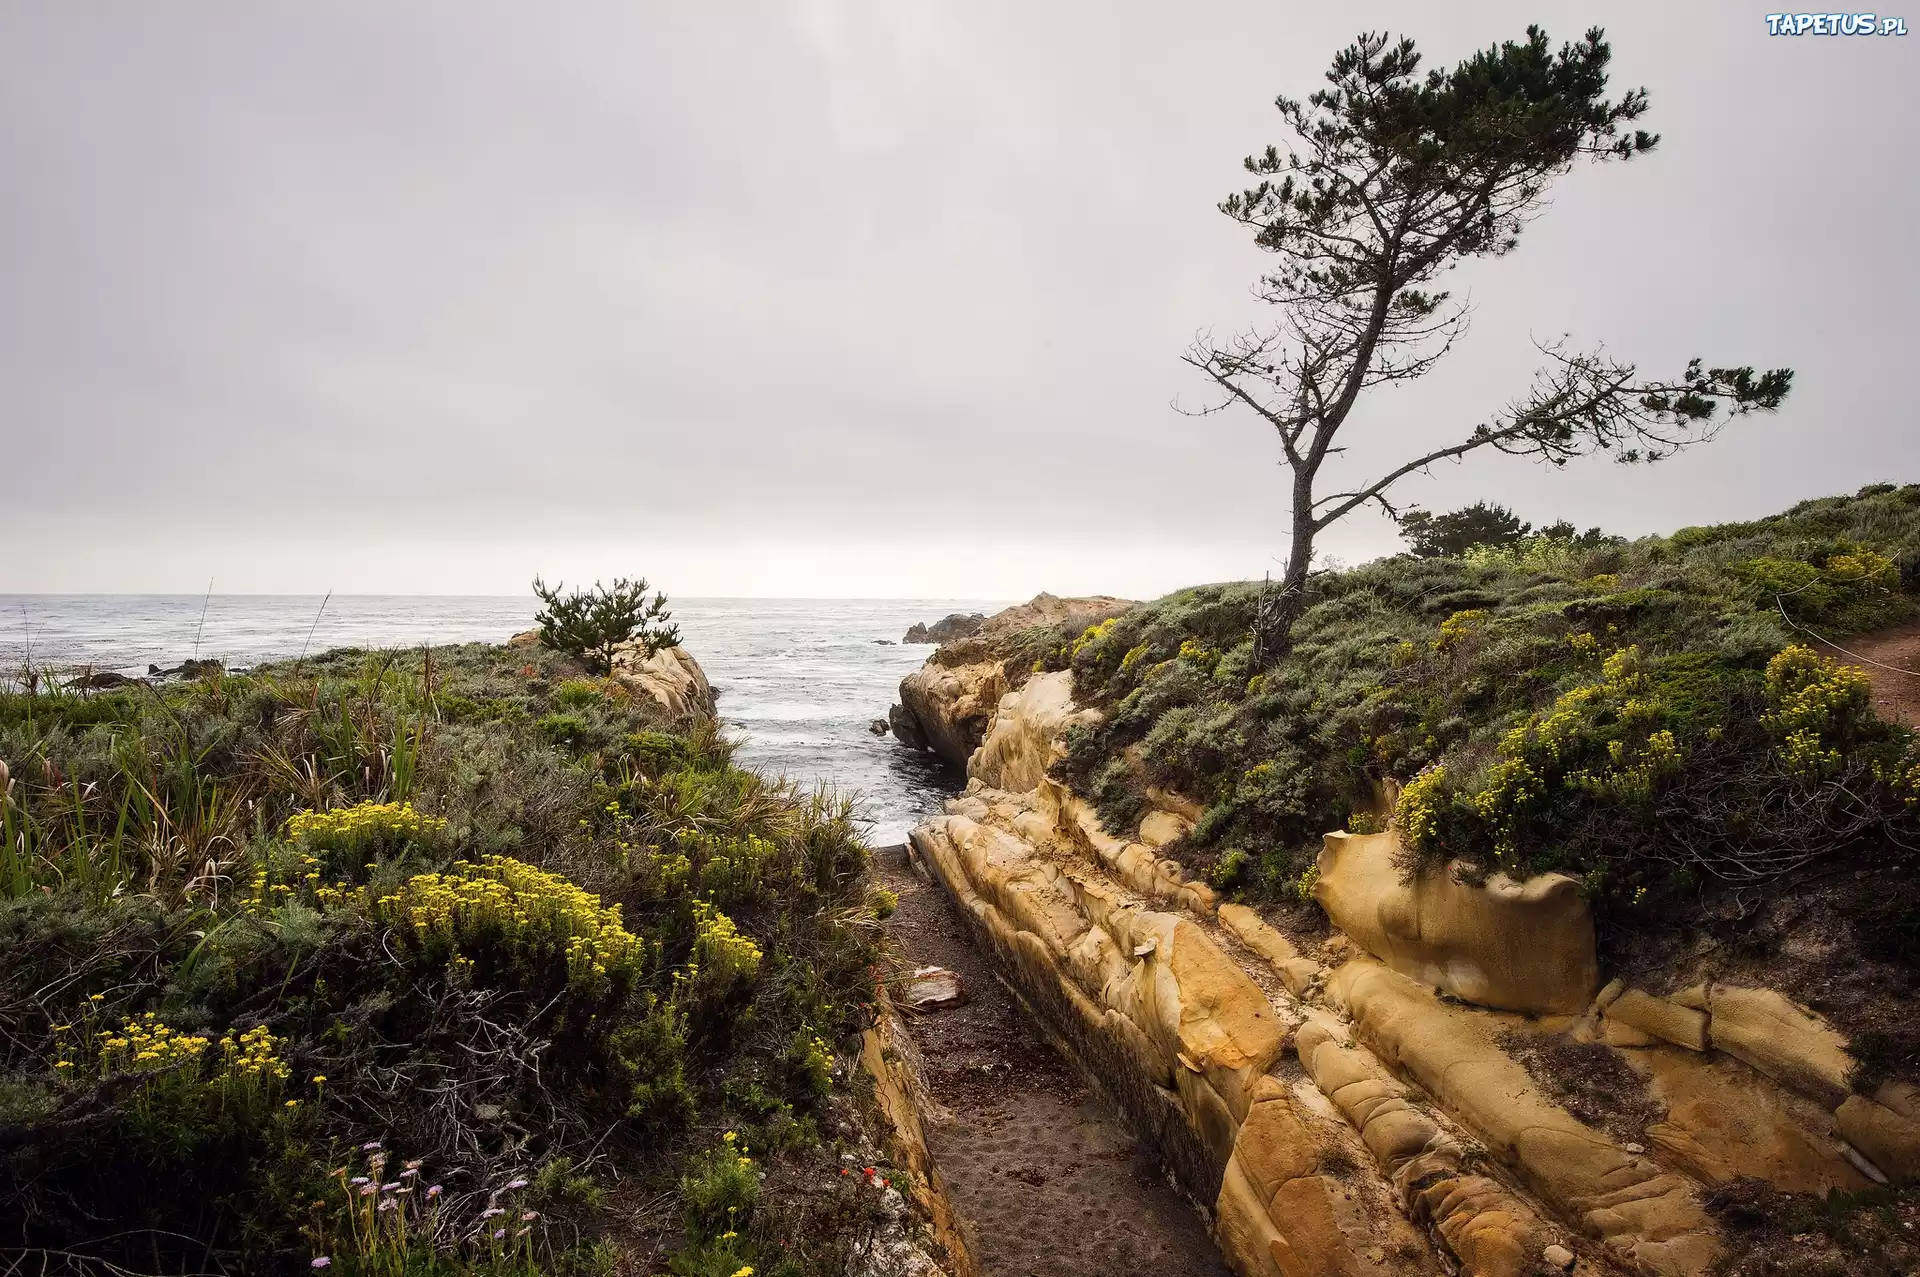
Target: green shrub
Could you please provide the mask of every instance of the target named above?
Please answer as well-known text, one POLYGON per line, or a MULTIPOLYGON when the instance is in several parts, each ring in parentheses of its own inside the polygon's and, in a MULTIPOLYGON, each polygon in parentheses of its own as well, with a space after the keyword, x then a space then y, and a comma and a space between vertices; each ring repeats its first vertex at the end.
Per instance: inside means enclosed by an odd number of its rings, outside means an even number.
POLYGON ((591 591, 578 590, 563 596, 564 583, 550 589, 537 577, 532 588, 544 607, 535 615, 542 644, 580 659, 592 670, 603 675, 611 672, 617 650, 628 643, 637 644, 647 657, 680 641, 678 628, 671 624, 664 593, 657 593, 648 601, 646 580, 616 579, 610 589, 597 583, 591 591))
POLYGON ((549 713, 536 721, 535 728, 544 739, 556 746, 567 747, 586 743, 593 734, 593 727, 586 718, 578 713, 549 713))
POLYGON ((748 1150, 734 1132, 728 1131, 717 1146, 692 1161, 680 1184, 686 1206, 684 1223, 689 1238, 697 1243, 710 1242, 737 1231, 748 1223, 759 1194, 758 1172, 748 1150))
POLYGON ((625 690, 614 680, 569 679, 561 682, 554 690, 552 696, 553 704, 563 710, 580 709, 599 706, 622 697, 625 690))
POLYGON ((1792 863, 1795 840, 1836 855, 1884 832, 1915 841, 1885 821, 1920 819, 1904 802, 1912 763, 1852 691, 1831 702, 1832 686, 1770 690, 1763 670, 1807 623, 1833 636, 1915 615, 1920 582, 1920 485, 1874 486, 1853 497, 1812 500, 1771 518, 1625 543, 1560 527, 1459 556, 1399 557, 1313 577, 1286 656, 1250 677, 1242 655, 1262 586, 1252 582, 1197 587, 1165 596, 1084 634, 1060 656, 1074 670, 1076 698, 1104 711, 1104 721, 1071 729, 1055 775, 1095 804, 1109 829, 1129 830, 1145 810, 1148 786, 1170 788, 1207 808, 1185 847, 1271 847, 1251 888, 1285 897, 1320 836, 1366 808, 1381 780, 1406 783, 1401 816, 1412 869, 1453 855, 1527 872, 1550 868, 1593 872, 1626 900, 1648 885, 1677 895, 1698 866, 1676 866, 1655 835, 1660 827, 1724 869, 1792 863), (1794 698, 1819 700, 1828 717, 1810 725, 1794 698))
POLYGON ((1233 848, 1221 853, 1209 874, 1209 881, 1216 888, 1225 891, 1241 886, 1248 878, 1252 863, 1252 857, 1243 849, 1233 848))

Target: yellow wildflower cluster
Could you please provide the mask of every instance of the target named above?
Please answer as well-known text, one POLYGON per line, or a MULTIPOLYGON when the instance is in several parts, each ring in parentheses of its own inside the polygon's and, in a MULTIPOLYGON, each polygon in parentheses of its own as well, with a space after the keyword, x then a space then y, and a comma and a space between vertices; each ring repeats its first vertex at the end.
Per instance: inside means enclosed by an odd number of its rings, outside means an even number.
POLYGON ((360 802, 349 807, 297 813, 288 820, 285 831, 288 837, 314 845, 336 849, 352 849, 383 837, 429 838, 442 832, 448 827, 446 820, 417 812, 409 802, 387 803, 360 802))
POLYGON ((1920 806, 1920 754, 1915 753, 1920 742, 1915 742, 1902 757, 1891 762, 1884 762, 1875 764, 1875 775, 1884 783, 1910 808, 1920 806))
POLYGON ((723 994, 737 985, 757 976, 763 955, 761 949, 751 938, 741 935, 732 919, 706 902, 695 902, 695 940, 688 970, 689 978, 704 984, 718 994, 723 994))
POLYGON ((225 1079, 239 1082, 272 1085, 286 1080, 290 1074, 290 1067, 277 1053, 282 1043, 263 1025, 247 1030, 236 1037, 229 1031, 219 1042, 223 1058, 222 1074, 225 1079))
POLYGON ((602 990, 610 980, 626 980, 639 971, 645 946, 622 925, 620 905, 602 905, 600 898, 561 876, 497 854, 477 862, 456 861, 447 872, 415 875, 393 893, 378 898, 369 910, 376 919, 407 928, 424 948, 441 947, 457 957, 486 942, 504 943, 518 958, 564 957, 570 985, 583 992, 602 990))
POLYGON ((118 1033, 105 1036, 101 1042, 100 1064, 102 1073, 151 1073, 198 1060, 210 1043, 204 1036, 186 1034, 168 1026, 150 1011, 140 1017, 127 1019, 118 1033))
POLYGON ((1088 647, 1102 642, 1112 630, 1118 618, 1110 618, 1089 627, 1071 643, 1068 655, 1070 661, 1076 658, 1088 647))
MULTIPOLYGON (((249 893, 244 903, 247 909, 255 913, 266 913, 296 889, 291 882, 271 883, 269 867, 263 865, 255 871, 250 882, 249 893)), ((311 889, 317 888, 320 878, 319 869, 321 862, 311 855, 301 854, 300 859, 300 873, 303 885, 311 889)))
POLYGON ((1764 678, 1770 710, 1763 716, 1763 723, 1780 738, 1779 753, 1790 769, 1807 777, 1827 774, 1838 768, 1843 758, 1836 742, 1867 711, 1871 701, 1871 682, 1863 670, 1830 660, 1804 645, 1792 645, 1771 658, 1764 678))
POLYGON ((1439 634, 1432 644, 1434 650, 1449 651, 1471 636, 1480 632, 1484 627, 1489 615, 1485 609, 1468 609, 1453 613, 1441 623, 1439 634))
POLYGON ((1447 782, 1448 776, 1445 767, 1436 765, 1421 772, 1403 786, 1396 805, 1395 820, 1408 844, 1418 848, 1430 847, 1440 831, 1441 812, 1448 800, 1447 782))
POLYGON ((1197 640, 1190 638, 1183 640, 1179 651, 1179 658, 1189 661, 1208 670, 1212 669, 1219 659, 1219 653, 1209 648, 1197 640))
POLYGON ((1852 552, 1835 554, 1829 557, 1824 568, 1826 575, 1836 582, 1851 584, 1888 585, 1898 574, 1892 559, 1864 547, 1855 547, 1852 552))
POLYGON ((1823 566, 1803 560, 1763 556, 1733 564, 1732 572, 1773 598, 1767 602, 1800 616, 1817 616, 1829 610, 1884 592, 1898 577, 1893 561, 1866 546, 1851 545, 1827 557, 1823 566))
MULTIPOLYGON (((1516 856, 1524 816, 1556 788, 1579 790, 1604 797, 1641 800, 1649 795, 1656 780, 1681 766, 1684 754, 1673 732, 1658 725, 1668 710, 1645 672, 1638 646, 1628 646, 1606 657, 1600 681, 1568 689, 1548 710, 1509 731, 1499 743, 1496 757, 1477 792, 1464 796, 1465 804, 1492 838, 1494 852, 1504 860, 1516 856)), ((1443 809, 1451 800, 1444 769, 1435 768, 1408 782, 1396 812, 1408 844, 1417 848, 1436 848, 1443 809)))
POLYGON ((1120 669, 1125 670, 1129 669, 1144 659, 1149 653, 1150 649, 1148 644, 1142 643, 1130 649, 1124 654, 1120 664, 1120 669))
POLYGON ((1591 654, 1597 651, 1599 646, 1599 638, 1589 631, 1580 631, 1568 634, 1568 643, 1575 651, 1584 655, 1591 654))

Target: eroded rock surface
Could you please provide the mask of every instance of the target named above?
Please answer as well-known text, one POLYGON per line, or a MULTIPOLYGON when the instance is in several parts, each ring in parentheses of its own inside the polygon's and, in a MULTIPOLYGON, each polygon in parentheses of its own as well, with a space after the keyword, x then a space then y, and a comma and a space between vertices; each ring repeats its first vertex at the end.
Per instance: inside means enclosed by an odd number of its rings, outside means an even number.
MULTIPOLYGON (((1024 667, 1010 673, 1006 667, 1024 634, 1038 627, 1076 632, 1132 608, 1132 602, 1103 596, 1063 599, 1044 592, 1028 602, 1004 610, 985 620, 976 632, 945 643, 900 684, 900 705, 914 722, 917 738, 956 767, 964 767, 972 753, 983 743, 1002 698, 1030 672, 1024 667)), ((915 737, 900 731, 897 716, 894 720, 896 734, 911 745, 915 737)))
POLYGON ((613 665, 615 674, 652 697, 671 713, 679 716, 711 718, 715 712, 714 694, 702 668, 692 655, 680 646, 663 648, 649 655, 642 646, 630 645, 616 650, 613 665))
POLYGON ((1540 875, 1522 884, 1497 874, 1481 885, 1469 885, 1451 872, 1427 872, 1407 883, 1393 862, 1399 837, 1392 831, 1369 835, 1330 832, 1320 855, 1315 897, 1336 925, 1389 966, 1415 980, 1476 1004, 1518 1011, 1576 1013, 1587 1007, 1599 983, 1593 920, 1576 880, 1559 874, 1540 875))
POLYGON ((956 900, 1026 1001, 1212 1213, 1221 1253, 1242 1277, 1458 1272, 1503 1277, 1550 1271, 1704 1277, 1724 1251, 1705 1187, 1757 1176, 1788 1192, 1822 1193, 1920 1173, 1920 1094, 1901 1088, 1849 1098, 1846 1042, 1814 1013, 1769 990, 1713 983, 1664 997, 1617 982, 1600 991, 1592 917, 1570 878, 1470 881, 1455 871, 1403 882, 1394 862, 1395 834, 1328 836, 1316 894, 1339 930, 1332 940, 1304 947, 1253 908, 1224 902, 1160 850, 1189 833, 1198 807, 1166 794, 1132 838, 1106 830, 1088 803, 1044 775, 1068 725, 1079 720, 1068 673, 1004 693, 969 764, 969 791, 913 834, 912 847, 956 900), (1631 1093, 1644 1078, 1645 1127, 1569 1111, 1578 1094, 1538 1082, 1516 1055, 1527 1033, 1600 1050, 1631 1093))

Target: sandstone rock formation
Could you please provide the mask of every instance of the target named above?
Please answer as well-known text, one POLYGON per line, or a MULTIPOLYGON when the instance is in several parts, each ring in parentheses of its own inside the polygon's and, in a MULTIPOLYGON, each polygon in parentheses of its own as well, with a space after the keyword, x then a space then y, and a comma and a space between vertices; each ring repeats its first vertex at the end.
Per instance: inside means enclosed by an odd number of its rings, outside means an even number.
POLYGON ((1040 786, 1054 760, 1064 753, 1063 739, 1066 729, 1074 723, 1099 719, 1098 712, 1077 707, 1072 701, 1072 674, 1067 671, 1032 676, 1020 689, 1001 697, 990 731, 968 761, 968 773, 990 787, 1021 793, 1040 786))
POLYGON ((1079 1065, 1151 1140, 1187 1190, 1211 1205, 1221 1253, 1240 1277, 1462 1273, 1504 1277, 1552 1271, 1703 1277, 1723 1255, 1718 1226, 1701 1202, 1705 1186, 1757 1176, 1788 1192, 1820 1193, 1920 1175, 1920 1090, 1888 1085, 1871 1098, 1847 1093, 1853 1064, 1839 1035, 1815 1014, 1773 991, 1711 982, 1664 997, 1616 981, 1600 991, 1592 918, 1573 881, 1561 877, 1473 882, 1457 871, 1403 880, 1393 864, 1396 835, 1330 835, 1320 858, 1316 896, 1340 932, 1324 944, 1301 944, 1251 907, 1222 901, 1160 850, 1188 834, 1200 809, 1178 795, 1156 794, 1137 834, 1106 830, 1089 804, 1044 774, 1067 726, 1084 718, 1066 672, 1033 678, 999 696, 969 762, 969 789, 911 835, 912 852, 948 890, 1022 996, 1079 1065), (1637 1141, 1580 1120, 1514 1052, 1526 1034, 1613 1052, 1645 1086, 1653 1116, 1637 1141))
POLYGON ((911 747, 918 739, 955 767, 962 767, 983 741, 1002 697, 1026 680, 1031 668, 1007 669, 1022 636, 1039 627, 1074 633, 1131 608, 1131 601, 1102 597, 1062 599, 1044 592, 1027 603, 1008 608, 985 620, 975 633, 946 642, 900 684, 900 703, 890 715, 896 736, 911 747), (910 718, 916 729, 910 734, 901 730, 901 717, 910 718))
POLYGON ((1396 971, 1477 1004, 1516 1011, 1578 1013, 1587 1007, 1599 982, 1593 920, 1575 879, 1556 874, 1541 875, 1521 884, 1496 874, 1481 885, 1467 885, 1452 873, 1424 873, 1408 884, 1393 863, 1399 836, 1392 832, 1369 835, 1329 833, 1319 859, 1315 898, 1337 926, 1396 971))

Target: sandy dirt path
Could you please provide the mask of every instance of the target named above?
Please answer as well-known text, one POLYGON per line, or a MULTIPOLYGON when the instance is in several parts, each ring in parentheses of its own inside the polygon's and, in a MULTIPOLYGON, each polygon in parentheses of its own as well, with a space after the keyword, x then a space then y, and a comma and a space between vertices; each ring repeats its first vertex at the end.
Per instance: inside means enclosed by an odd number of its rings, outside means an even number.
POLYGON ((1867 673, 1873 684, 1875 708, 1881 717, 1920 729, 1920 623, 1908 623, 1890 629, 1844 639, 1843 646, 1819 641, 1816 646, 1837 659, 1856 665, 1867 673))
POLYGON ((938 965, 959 973, 970 996, 962 1006, 908 1019, 934 1107, 926 1116, 927 1143, 975 1245, 975 1253, 991 1277, 1115 1277, 1150 1272, 1157 1277, 1228 1277, 1199 1213, 1171 1186, 1154 1156, 1077 1081, 1071 1069, 1030 1023, 1024 1008, 995 977, 988 959, 972 947, 948 897, 909 868, 903 850, 876 852, 873 878, 899 895, 899 908, 887 924, 893 943, 909 966, 938 965))

